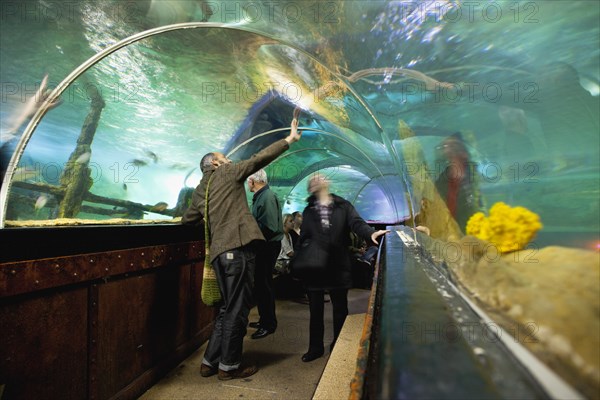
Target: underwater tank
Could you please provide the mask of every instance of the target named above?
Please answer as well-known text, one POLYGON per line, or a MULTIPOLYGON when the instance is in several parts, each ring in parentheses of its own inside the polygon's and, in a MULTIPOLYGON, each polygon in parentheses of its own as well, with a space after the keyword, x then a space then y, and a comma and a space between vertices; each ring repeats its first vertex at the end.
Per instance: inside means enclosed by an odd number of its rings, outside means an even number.
POLYGON ((504 326, 522 326, 534 341, 523 344, 587 398, 597 398, 600 387, 600 102, 600 3, 587 1, 278 1, 274 2, 165 0, 52 2, 33 1, 0 1, 0 75, 2 80, 0 226, 4 236, 31 230, 38 238, 58 227, 103 228, 107 226, 177 225, 200 178, 199 159, 208 152, 221 151, 234 161, 245 159, 288 133, 294 108, 301 108, 299 121, 304 137, 266 168, 271 187, 284 202, 283 213, 304 210, 309 176, 317 172, 330 178, 332 191, 352 202, 361 216, 371 224, 419 227, 430 235, 415 234, 415 239, 444 267, 460 289, 504 326))

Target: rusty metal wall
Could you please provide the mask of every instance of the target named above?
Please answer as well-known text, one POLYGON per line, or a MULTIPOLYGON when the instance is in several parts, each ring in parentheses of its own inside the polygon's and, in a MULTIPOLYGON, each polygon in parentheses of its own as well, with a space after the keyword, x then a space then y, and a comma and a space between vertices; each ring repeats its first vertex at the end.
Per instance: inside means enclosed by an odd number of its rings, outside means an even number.
POLYGON ((210 333, 215 310, 202 305, 199 294, 203 264, 203 242, 189 242, 88 254, 4 263, 0 266, 0 385, 4 385, 3 399, 88 399, 135 398, 206 340, 210 333))
POLYGON ((81 399, 87 396, 87 288, 76 289, 41 293, 34 296, 22 297, 0 301, 0 384, 6 385, 2 399, 81 399))

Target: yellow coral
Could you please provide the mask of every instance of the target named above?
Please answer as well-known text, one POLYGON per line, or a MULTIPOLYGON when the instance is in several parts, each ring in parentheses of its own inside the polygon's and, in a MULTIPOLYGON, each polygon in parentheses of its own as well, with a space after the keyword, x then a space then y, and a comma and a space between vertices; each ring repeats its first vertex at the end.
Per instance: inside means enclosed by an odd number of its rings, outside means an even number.
POLYGON ((481 212, 476 213, 471 217, 467 223, 466 230, 467 234, 489 242, 495 245, 500 253, 504 253, 523 249, 533 238, 539 229, 543 226, 537 214, 522 206, 511 207, 502 202, 497 202, 491 207, 488 218, 481 212))

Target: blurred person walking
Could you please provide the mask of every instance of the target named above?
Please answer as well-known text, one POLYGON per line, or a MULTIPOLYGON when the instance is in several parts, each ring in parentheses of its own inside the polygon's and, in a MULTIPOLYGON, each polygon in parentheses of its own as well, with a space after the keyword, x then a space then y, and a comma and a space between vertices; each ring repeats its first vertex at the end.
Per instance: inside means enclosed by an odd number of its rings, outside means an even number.
POLYGON ((309 362, 321 357, 324 353, 324 296, 326 289, 329 293, 333 309, 333 327, 334 337, 330 347, 331 352, 339 335, 348 312, 348 291, 352 286, 350 243, 350 231, 354 232, 361 238, 377 244, 377 238, 390 231, 376 230, 367 224, 360 216, 350 202, 334 194, 330 193, 329 188, 330 183, 323 175, 315 174, 309 179, 308 188, 310 196, 307 200, 308 204, 303 212, 303 220, 298 244, 296 248, 296 256, 306 241, 317 241, 327 249, 327 269, 325 273, 304 278, 303 282, 308 292, 310 313, 309 340, 309 349, 302 357, 302 361, 309 362))

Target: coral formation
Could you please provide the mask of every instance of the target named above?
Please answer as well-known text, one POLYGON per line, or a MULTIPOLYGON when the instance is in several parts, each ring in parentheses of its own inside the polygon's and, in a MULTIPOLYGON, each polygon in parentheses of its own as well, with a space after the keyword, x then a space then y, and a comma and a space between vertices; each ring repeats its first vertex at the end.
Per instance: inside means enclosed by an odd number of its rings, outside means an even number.
POLYGON ((502 202, 497 202, 490 209, 488 218, 481 212, 476 213, 467 221, 466 231, 467 235, 471 235, 494 244, 500 253, 505 253, 523 249, 534 237, 537 232, 543 226, 538 215, 524 207, 512 207, 502 202))

